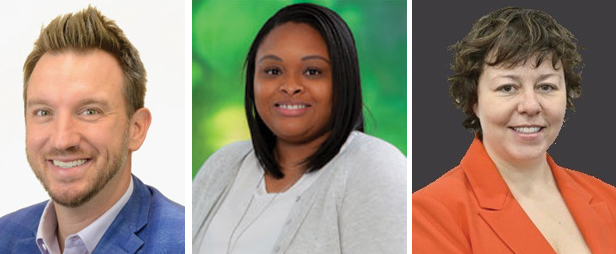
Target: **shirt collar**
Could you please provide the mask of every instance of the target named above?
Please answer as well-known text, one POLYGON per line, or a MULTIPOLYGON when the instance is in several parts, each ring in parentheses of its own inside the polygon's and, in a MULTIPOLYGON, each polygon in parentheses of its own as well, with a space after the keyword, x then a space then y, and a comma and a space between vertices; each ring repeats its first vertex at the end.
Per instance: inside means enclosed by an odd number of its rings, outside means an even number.
MULTIPOLYGON (((82 240, 88 252, 92 253, 94 249, 115 218, 128 201, 133 191, 133 181, 132 176, 129 185, 122 197, 109 209, 102 215, 89 225, 75 234, 67 236, 67 239, 76 236, 82 240)), ((56 213, 53 201, 50 200, 47 204, 42 214, 36 236, 36 243, 42 253, 60 253, 56 232, 57 226, 57 220, 56 213)))

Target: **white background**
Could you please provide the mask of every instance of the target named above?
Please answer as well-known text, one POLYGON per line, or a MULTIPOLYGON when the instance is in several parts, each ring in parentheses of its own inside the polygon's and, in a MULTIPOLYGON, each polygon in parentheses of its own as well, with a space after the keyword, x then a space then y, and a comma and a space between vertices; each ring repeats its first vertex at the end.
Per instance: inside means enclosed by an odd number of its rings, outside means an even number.
POLYGON ((0 32, 0 141, 0 217, 16 210, 49 199, 47 194, 34 175, 27 162, 25 150, 25 125, 23 113, 22 84, 22 66, 42 28, 58 15, 81 10, 90 4, 97 7, 103 14, 116 22, 140 53, 146 69, 148 77, 145 106, 150 109, 153 119, 145 142, 141 148, 132 155, 132 172, 145 183, 156 188, 173 201, 185 205, 185 176, 188 171, 185 162, 185 147, 185 119, 190 119, 185 114, 185 56, 185 30, 184 1, 60 1, 38 0, 34 1, 4 1, 0 8, 0 32))

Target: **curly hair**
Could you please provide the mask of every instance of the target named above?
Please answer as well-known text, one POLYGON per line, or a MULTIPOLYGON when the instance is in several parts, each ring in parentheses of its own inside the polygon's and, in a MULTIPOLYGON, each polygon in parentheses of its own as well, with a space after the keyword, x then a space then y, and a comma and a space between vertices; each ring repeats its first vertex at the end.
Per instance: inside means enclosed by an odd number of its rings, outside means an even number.
POLYGON ((450 68, 456 73, 448 79, 450 86, 449 92, 457 108, 461 108, 466 115, 466 119, 462 123, 465 128, 474 130, 481 139, 482 132, 479 120, 473 109, 478 100, 477 93, 478 81, 485 65, 493 66, 502 65, 510 69, 521 64, 532 58, 537 60, 532 66, 538 67, 546 59, 551 60, 555 70, 559 62, 563 66, 567 96, 567 108, 574 110, 573 100, 581 95, 581 69, 583 65, 582 58, 578 51, 579 47, 572 33, 558 23, 548 14, 542 11, 515 7, 507 7, 495 11, 481 18, 474 23, 470 32, 460 41, 448 48, 453 51, 454 61, 450 68))

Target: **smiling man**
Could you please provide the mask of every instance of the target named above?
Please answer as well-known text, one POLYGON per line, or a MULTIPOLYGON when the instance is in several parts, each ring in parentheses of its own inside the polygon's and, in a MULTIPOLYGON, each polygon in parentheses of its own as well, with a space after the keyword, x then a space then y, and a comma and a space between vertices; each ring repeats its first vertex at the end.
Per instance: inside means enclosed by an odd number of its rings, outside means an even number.
POLYGON ((89 7, 83 11, 56 17, 41 33, 24 65, 24 97, 27 157, 34 173, 50 196, 51 200, 22 209, 0 219, 0 253, 148 253, 156 252, 184 253, 184 207, 169 200, 154 188, 144 184, 131 173, 131 155, 144 143, 151 120, 151 114, 144 105, 146 73, 137 51, 116 24, 94 8, 89 7))

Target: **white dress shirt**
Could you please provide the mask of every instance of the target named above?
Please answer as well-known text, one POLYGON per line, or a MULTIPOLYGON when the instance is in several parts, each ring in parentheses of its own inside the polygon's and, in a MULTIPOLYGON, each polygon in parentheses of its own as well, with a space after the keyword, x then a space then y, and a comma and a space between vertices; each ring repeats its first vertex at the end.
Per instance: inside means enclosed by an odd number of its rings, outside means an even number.
MULTIPOLYGON (((87 254, 92 253, 98 243, 113 221, 130 198, 133 191, 133 181, 131 177, 129 186, 123 195, 113 206, 97 219, 85 228, 75 234, 69 235, 65 240, 65 246, 63 254, 87 254)), ((57 220, 56 213, 53 201, 50 200, 44 210, 38 228, 36 238, 36 242, 42 254, 61 254, 57 236, 57 220)))

